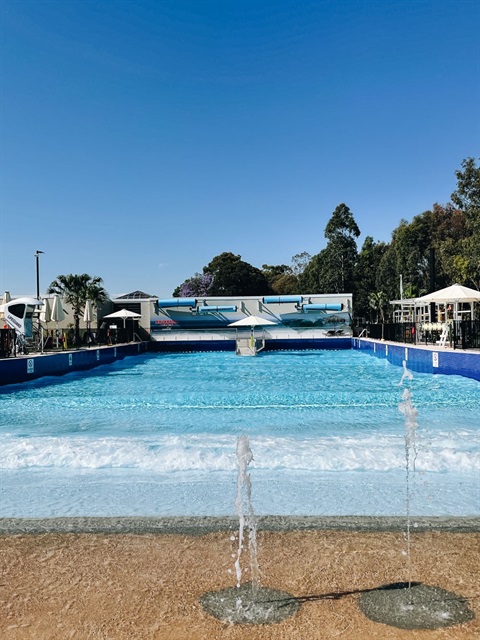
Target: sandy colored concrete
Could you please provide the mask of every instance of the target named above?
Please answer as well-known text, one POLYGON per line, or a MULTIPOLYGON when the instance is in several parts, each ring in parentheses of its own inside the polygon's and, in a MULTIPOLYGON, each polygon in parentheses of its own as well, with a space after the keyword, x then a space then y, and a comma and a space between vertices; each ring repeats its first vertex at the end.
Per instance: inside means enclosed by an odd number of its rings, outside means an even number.
POLYGON ((199 597, 206 591, 226 588, 235 583, 232 555, 237 547, 229 531, 222 531, 193 536, 185 534, 157 534, 53 533, 0 536, 0 637, 5 640, 59 640, 70 639, 135 640, 139 639, 184 640, 246 639, 251 640, 314 640, 340 638, 344 640, 435 640, 478 639, 480 635, 480 533, 416 532, 412 535, 412 579, 453 591, 468 598, 477 618, 463 625, 432 631, 405 631, 369 621, 357 607, 358 593, 335 598, 324 594, 359 590, 408 579, 404 554, 405 541, 403 532, 379 532, 296 530, 276 532, 262 531, 258 532, 259 560, 263 584, 306 599, 294 618, 269 626, 231 626, 208 616, 199 605, 199 597))

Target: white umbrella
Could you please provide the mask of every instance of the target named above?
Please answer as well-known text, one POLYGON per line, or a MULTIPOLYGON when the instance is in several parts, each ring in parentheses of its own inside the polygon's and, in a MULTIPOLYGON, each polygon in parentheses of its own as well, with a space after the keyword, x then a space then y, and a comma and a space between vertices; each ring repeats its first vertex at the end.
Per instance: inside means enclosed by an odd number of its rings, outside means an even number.
POLYGON ((86 324, 88 330, 90 327, 90 323, 92 322, 93 318, 93 307, 91 299, 87 299, 85 303, 84 318, 83 316, 84 321, 86 324))
POLYGON ((279 324, 264 318, 257 316, 251 315, 229 324, 228 326, 233 327, 246 327, 246 326, 250 327, 272 325, 279 324))
POLYGON ((90 334, 90 325, 93 319, 93 307, 91 299, 86 299, 83 319, 86 325, 87 332, 86 333, 86 342, 88 347, 92 341, 92 338, 90 334))
POLYGON ((122 309, 118 311, 104 316, 104 318, 118 318, 123 319, 124 326, 124 330, 125 328, 126 319, 138 319, 142 317, 141 314, 135 313, 130 311, 126 309, 122 309))
POLYGON ((254 335, 255 327, 259 327, 268 325, 272 325, 279 324, 269 320, 255 315, 251 315, 243 318, 228 325, 230 327, 234 327, 238 328, 245 327, 250 327, 251 329, 250 345, 254 355, 256 355, 255 340, 254 335))
POLYGON ((58 349, 58 326, 59 322, 62 322, 65 318, 65 313, 63 309, 61 300, 59 296, 55 295, 53 299, 53 303, 51 313, 51 320, 56 323, 56 345, 58 349))
POLYGON ((43 323, 47 324, 47 339, 48 337, 48 324, 51 320, 51 313, 50 302, 48 298, 43 298, 42 303, 43 303, 39 314, 40 325, 41 337, 41 348, 43 353, 44 345, 44 334, 43 323))
POLYGON ((50 306, 50 301, 48 298, 44 298, 42 302, 43 302, 40 313, 40 321, 46 323, 48 326, 48 324, 52 319, 52 314, 50 306))

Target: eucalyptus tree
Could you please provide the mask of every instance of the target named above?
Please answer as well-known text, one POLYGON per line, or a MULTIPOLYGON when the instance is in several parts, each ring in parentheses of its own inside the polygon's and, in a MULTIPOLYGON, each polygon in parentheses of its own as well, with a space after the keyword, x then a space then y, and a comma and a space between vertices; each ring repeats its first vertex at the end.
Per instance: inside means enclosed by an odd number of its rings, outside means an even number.
POLYGON ((47 293, 60 295, 72 308, 74 324, 75 338, 76 345, 80 342, 80 332, 79 328, 80 318, 84 311, 87 299, 89 299, 95 307, 105 302, 108 298, 108 292, 104 289, 102 278, 85 274, 69 274, 67 275, 60 275, 48 286, 47 293))
POLYGON ((303 289, 315 293, 355 293, 355 287, 354 270, 358 252, 356 242, 360 234, 360 230, 349 208, 343 203, 336 207, 325 228, 324 234, 328 244, 320 253, 313 257, 305 268, 300 278, 300 284, 303 289))
POLYGON ((463 171, 459 170, 455 172, 457 179, 457 188, 451 195, 452 201, 464 214, 466 219, 467 235, 462 242, 462 253, 465 279, 465 283, 480 289, 480 167, 476 166, 475 159, 470 157, 462 162, 463 171))
POLYGON ((283 264, 279 265, 272 265, 264 264, 262 267, 262 272, 267 280, 272 292, 278 295, 299 293, 299 283, 297 275, 296 276, 291 266, 283 264))
POLYGON ((369 317, 371 314, 371 309, 369 301, 369 295, 377 289, 377 275, 380 263, 383 256, 387 250, 388 246, 385 242, 375 242, 372 236, 367 236, 358 255, 354 273, 356 293, 354 303, 355 315, 358 317, 369 317))

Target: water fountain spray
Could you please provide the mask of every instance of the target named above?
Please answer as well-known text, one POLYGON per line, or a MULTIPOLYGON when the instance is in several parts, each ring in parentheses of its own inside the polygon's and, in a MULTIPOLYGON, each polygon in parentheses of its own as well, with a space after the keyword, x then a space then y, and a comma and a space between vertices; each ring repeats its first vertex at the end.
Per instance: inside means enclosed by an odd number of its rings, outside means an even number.
MULTIPOLYGON (((399 411, 404 415, 405 423, 406 495, 406 549, 408 581, 389 584, 370 590, 362 595, 359 600, 359 605, 363 613, 371 620, 403 629, 435 629, 462 623, 470 620, 475 616, 469 608, 467 600, 449 591, 433 586, 426 585, 420 582, 412 582, 411 541, 411 509, 412 483, 415 479, 415 470, 418 448, 417 444, 418 412, 412 401, 412 394, 408 387, 405 387, 402 394, 402 401, 398 406, 399 411)), ((406 361, 403 361, 403 372, 399 385, 403 386, 405 380, 412 381, 414 376, 407 368, 406 361)))
POLYGON ((267 624, 279 622, 295 613, 300 605, 299 601, 286 592, 260 585, 260 575, 257 548, 256 521, 251 499, 252 487, 248 466, 253 459, 248 436, 240 436, 237 440, 236 454, 237 458, 237 490, 235 506, 239 521, 238 538, 238 548, 235 557, 236 586, 218 591, 204 593, 200 601, 206 612, 221 620, 234 624, 267 624), (245 544, 245 529, 248 529, 248 543, 250 559, 250 582, 242 584, 242 574, 241 559, 245 544))
MULTIPOLYGON (((417 429, 418 425, 417 420, 418 411, 413 405, 411 392, 408 388, 404 388, 402 395, 402 401, 398 406, 400 412, 404 415, 405 421, 405 432, 404 436, 405 444, 406 474, 406 547, 408 582, 408 587, 410 592, 412 581, 411 576, 412 572, 411 555, 411 514, 412 474, 415 480, 415 467, 417 455, 417 429)), ((413 380, 413 374, 407 369, 405 360, 403 364, 404 371, 400 383, 400 387, 406 379, 413 380)))
POLYGON ((236 448, 238 471, 237 482, 236 511, 239 518, 238 545, 237 555, 235 563, 235 568, 237 580, 237 588, 241 586, 242 570, 240 562, 242 553, 244 546, 244 536, 245 526, 248 526, 250 566, 252 590, 258 589, 259 583, 259 573, 255 515, 251 500, 251 478, 249 473, 247 472, 248 466, 253 459, 253 455, 249 444, 249 440, 247 436, 240 436, 237 440, 237 450, 236 448))

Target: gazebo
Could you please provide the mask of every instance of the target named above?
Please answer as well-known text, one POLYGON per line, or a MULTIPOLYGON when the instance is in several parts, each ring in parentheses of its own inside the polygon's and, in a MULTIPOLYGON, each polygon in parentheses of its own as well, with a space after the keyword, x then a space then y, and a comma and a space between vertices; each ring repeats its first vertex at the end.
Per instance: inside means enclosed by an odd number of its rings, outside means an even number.
POLYGON ((480 302, 480 291, 475 290, 459 284, 455 284, 448 287, 415 299, 415 306, 420 307, 429 305, 433 302, 437 307, 443 306, 445 310, 445 321, 449 319, 447 316, 448 307, 451 307, 452 316, 451 319, 456 320, 461 320, 466 319, 462 316, 469 314, 472 321, 474 320, 475 311, 474 306, 474 302, 480 302), (468 309, 459 308, 466 304, 470 305, 468 309))

